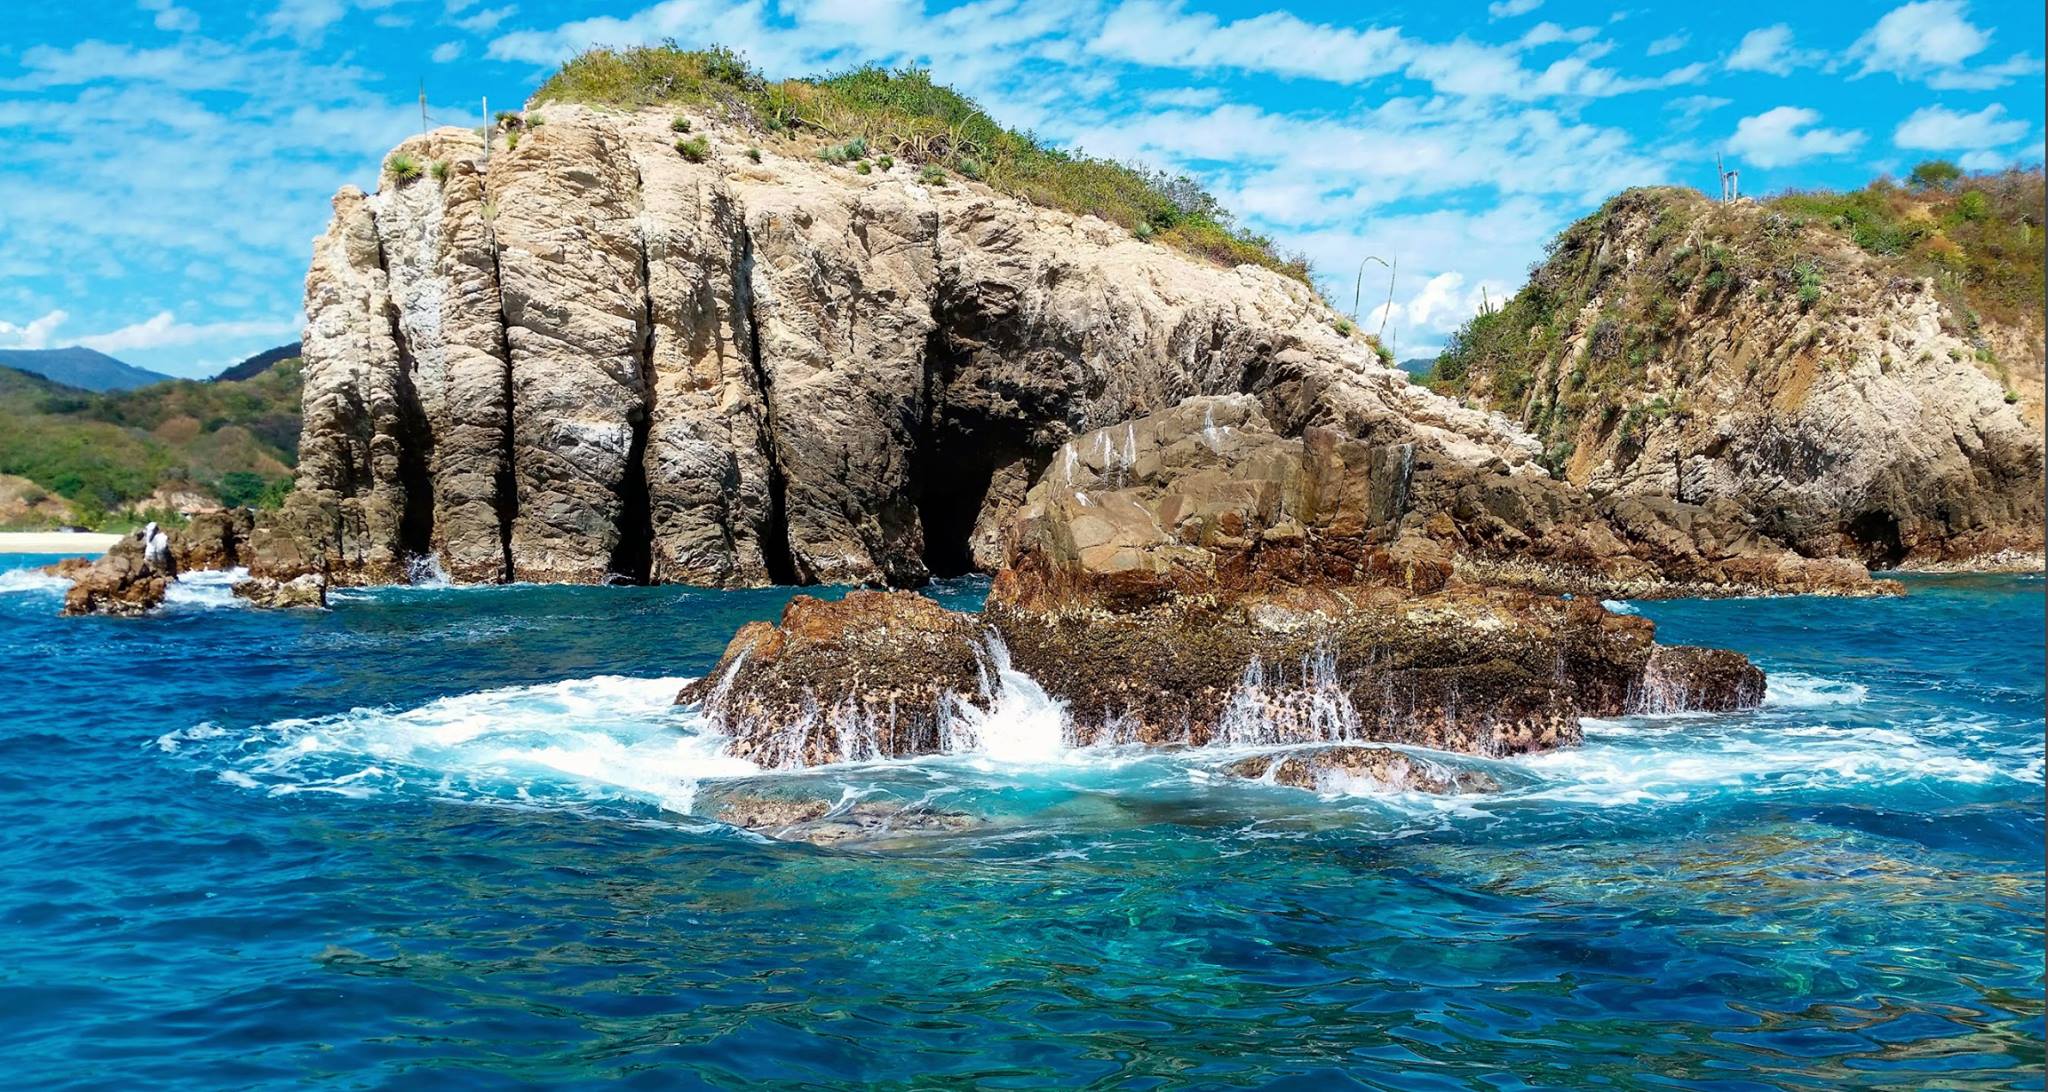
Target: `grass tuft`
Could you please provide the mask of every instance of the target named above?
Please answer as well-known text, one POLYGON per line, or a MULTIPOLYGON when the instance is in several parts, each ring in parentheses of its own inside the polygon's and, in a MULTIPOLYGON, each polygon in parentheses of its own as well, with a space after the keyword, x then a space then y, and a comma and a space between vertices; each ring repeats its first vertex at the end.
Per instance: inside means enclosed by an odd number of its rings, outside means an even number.
POLYGON ((423 169, 417 158, 406 152, 397 152, 388 157, 385 164, 386 170, 399 184, 409 183, 422 177, 423 169))
POLYGON ((675 150, 691 163, 702 163, 710 156, 710 147, 707 138, 701 135, 693 137, 677 139, 674 143, 675 150))

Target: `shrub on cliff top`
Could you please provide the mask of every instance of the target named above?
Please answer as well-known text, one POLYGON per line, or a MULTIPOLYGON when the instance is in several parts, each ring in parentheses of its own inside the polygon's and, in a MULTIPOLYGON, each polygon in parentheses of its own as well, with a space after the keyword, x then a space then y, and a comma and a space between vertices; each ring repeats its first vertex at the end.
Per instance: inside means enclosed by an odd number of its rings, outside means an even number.
POLYGON ((411 182, 421 177, 423 170, 418 160, 408 153, 401 152, 392 154, 386 161, 386 168, 395 180, 401 183, 411 182))
POLYGON ((1270 239, 1245 230, 1195 181, 1051 147, 1032 135, 1004 128, 968 98, 933 81, 925 69, 864 67, 821 78, 767 81, 731 49, 685 51, 670 43, 662 46, 590 50, 570 60, 538 89, 532 103, 574 102, 631 107, 684 103, 714 107, 773 132, 804 131, 836 140, 839 151, 857 140, 863 151, 844 160, 859 160, 871 150, 922 165, 929 183, 933 167, 985 182, 991 187, 1045 206, 1101 217, 1134 232, 1146 225, 1159 241, 1230 264, 1251 262, 1311 284, 1306 260, 1279 255, 1270 239))

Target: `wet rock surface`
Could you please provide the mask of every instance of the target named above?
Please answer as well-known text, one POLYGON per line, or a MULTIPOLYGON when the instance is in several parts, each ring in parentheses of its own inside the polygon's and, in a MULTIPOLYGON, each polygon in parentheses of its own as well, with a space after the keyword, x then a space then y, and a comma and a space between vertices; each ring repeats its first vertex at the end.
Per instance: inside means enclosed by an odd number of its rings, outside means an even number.
POLYGON ((927 804, 877 800, 846 802, 735 793, 717 802, 711 813, 718 821, 782 841, 799 841, 821 846, 836 846, 851 843, 883 842, 893 838, 962 832, 982 825, 982 821, 967 813, 938 808, 927 804))
POLYGON ((1254 756, 1234 762, 1222 768, 1229 775, 1327 794, 1366 791, 1441 794, 1496 792, 1500 786, 1491 776, 1479 771, 1451 770, 1408 753, 1388 747, 1345 745, 1254 756))
POLYGON ((733 736, 733 752, 774 768, 960 750, 956 727, 999 705, 1012 666, 1057 707, 1063 743, 1172 745, 1394 742, 1495 757, 1576 744, 1579 718, 1678 708, 1724 710, 1760 702, 1762 674, 1737 653, 1656 646, 1650 621, 1607 611, 1597 601, 1469 580, 1456 551, 1407 505, 1411 468, 1406 448, 1368 445, 1313 426, 1299 440, 1274 435, 1251 398, 1200 399, 1084 438, 1061 453, 1004 528, 1005 559, 981 616, 958 615, 906 593, 856 593, 835 604, 793 600, 779 628, 758 623, 741 630, 714 671, 682 693, 733 736))
POLYGON ((271 609, 324 609, 327 605, 325 579, 317 574, 306 574, 282 581, 271 578, 259 577, 236 582, 231 588, 232 595, 254 606, 271 609))
POLYGON ((74 581, 64 597, 63 615, 101 614, 123 616, 141 615, 159 606, 178 571, 171 547, 170 536, 153 522, 117 542, 99 560, 58 572, 74 581))
POLYGON ((980 618, 948 610, 915 593, 856 591, 837 601, 797 596, 785 608, 779 626, 755 622, 740 629, 715 669, 683 689, 678 702, 701 704, 713 722, 733 732, 732 753, 771 769, 937 753, 945 748, 948 719, 963 701, 978 700, 987 628, 980 618))

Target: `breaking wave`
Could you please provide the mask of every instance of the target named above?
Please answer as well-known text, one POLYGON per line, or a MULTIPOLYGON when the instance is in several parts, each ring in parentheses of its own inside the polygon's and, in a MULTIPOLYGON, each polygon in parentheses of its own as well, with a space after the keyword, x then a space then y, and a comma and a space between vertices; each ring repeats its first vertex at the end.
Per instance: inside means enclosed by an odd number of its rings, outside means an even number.
POLYGON ((688 813, 700 778, 758 773, 754 765, 724 754, 723 738, 703 731, 700 719, 671 705, 684 679, 600 676, 547 684, 496 689, 439 699, 411 709, 359 708, 327 716, 279 721, 260 726, 236 742, 218 725, 206 724, 161 736, 156 743, 164 751, 225 747, 222 780, 277 795, 316 792, 362 797, 411 789, 439 797, 512 804, 640 803, 688 813))

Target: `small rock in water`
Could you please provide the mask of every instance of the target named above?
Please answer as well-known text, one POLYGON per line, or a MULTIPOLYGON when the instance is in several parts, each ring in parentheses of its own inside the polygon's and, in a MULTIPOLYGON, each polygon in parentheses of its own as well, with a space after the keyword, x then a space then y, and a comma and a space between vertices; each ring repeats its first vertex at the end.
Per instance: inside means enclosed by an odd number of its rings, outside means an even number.
POLYGON ((1501 786, 1484 772, 1444 770, 1397 749, 1373 746, 1341 745, 1242 759, 1223 768, 1227 774, 1254 780, 1269 779, 1277 784, 1323 793, 1337 792, 1367 782, 1382 791, 1441 794, 1495 792, 1501 786))
POLYGON ((783 841, 800 841, 824 847, 857 841, 872 841, 896 835, 956 832, 980 825, 981 820, 964 813, 937 809, 925 805, 867 801, 843 807, 824 800, 744 795, 724 799, 714 814, 719 821, 783 841))
POLYGON ((258 607, 277 609, 324 609, 326 605, 326 581, 317 574, 307 574, 285 581, 261 577, 238 581, 231 589, 234 596, 258 607))

